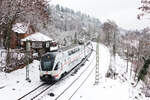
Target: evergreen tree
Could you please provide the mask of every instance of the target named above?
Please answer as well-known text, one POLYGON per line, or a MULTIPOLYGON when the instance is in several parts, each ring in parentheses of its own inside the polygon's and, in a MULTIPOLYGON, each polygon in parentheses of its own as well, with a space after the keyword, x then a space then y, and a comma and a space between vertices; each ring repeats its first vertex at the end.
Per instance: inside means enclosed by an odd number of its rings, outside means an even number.
POLYGON ((138 75, 138 83, 140 80, 144 81, 145 79, 145 75, 147 75, 148 70, 150 62, 150 57, 146 60, 143 56, 144 63, 143 67, 140 71, 138 75))
POLYGON ((60 5, 58 3, 56 6, 56 10, 60 11, 60 5))
POLYGON ((61 12, 64 12, 64 9, 61 5, 61 12))

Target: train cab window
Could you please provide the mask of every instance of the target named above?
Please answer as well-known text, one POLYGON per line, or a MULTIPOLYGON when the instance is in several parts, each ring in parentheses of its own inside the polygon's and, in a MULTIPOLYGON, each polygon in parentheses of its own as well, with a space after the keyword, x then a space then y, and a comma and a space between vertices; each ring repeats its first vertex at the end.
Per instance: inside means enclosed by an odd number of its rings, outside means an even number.
POLYGON ((73 49, 69 51, 68 50, 68 55, 71 55, 79 51, 81 49, 77 48, 74 48, 76 49, 73 49))
POLYGON ((55 67, 54 70, 58 70, 60 66, 60 62, 58 62, 55 67))
POLYGON ((53 54, 49 54, 44 56, 41 58, 41 69, 44 71, 50 71, 54 68, 53 67, 55 59, 55 55, 53 54))

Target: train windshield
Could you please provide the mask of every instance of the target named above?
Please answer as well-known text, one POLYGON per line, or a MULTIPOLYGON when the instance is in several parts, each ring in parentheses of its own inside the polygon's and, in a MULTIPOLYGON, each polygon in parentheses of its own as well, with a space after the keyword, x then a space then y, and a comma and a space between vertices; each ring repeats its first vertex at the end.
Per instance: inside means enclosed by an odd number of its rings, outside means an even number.
POLYGON ((41 58, 41 69, 44 71, 51 71, 53 68, 54 63, 55 59, 55 55, 53 54, 48 54, 44 56, 41 58))

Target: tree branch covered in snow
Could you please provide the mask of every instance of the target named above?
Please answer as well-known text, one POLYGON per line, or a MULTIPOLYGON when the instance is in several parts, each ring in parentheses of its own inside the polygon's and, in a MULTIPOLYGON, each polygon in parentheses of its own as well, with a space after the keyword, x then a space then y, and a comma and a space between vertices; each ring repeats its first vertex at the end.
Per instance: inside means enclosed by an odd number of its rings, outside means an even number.
POLYGON ((103 23, 102 28, 103 31, 105 35, 104 37, 106 45, 110 46, 110 45, 114 44, 115 40, 114 42, 115 38, 114 40, 115 36, 115 34, 116 36, 119 30, 117 25, 114 21, 108 20, 108 21, 103 23))
POLYGON ((10 19, 11 21, 14 16, 19 19, 22 20, 31 21, 33 20, 28 17, 34 17, 43 20, 43 21, 48 18, 47 8, 48 2, 44 0, 1 0, 0 7, 1 12, 0 13, 0 25, 4 24, 3 23, 7 24, 9 21, 10 19), (29 18, 26 18, 27 17, 29 18))
POLYGON ((18 22, 29 22, 33 24, 42 23, 46 23, 49 17, 47 9, 48 3, 48 1, 44 0, 1 0, 0 3, 0 33, 4 34, 3 35, 4 40, 4 44, 6 44, 5 46, 9 47, 10 40, 12 31, 12 27, 14 23, 15 24, 18 20, 18 22))
POLYGON ((68 45, 69 44, 73 42, 72 41, 76 32, 78 39, 84 39, 82 38, 89 40, 91 39, 92 41, 92 37, 96 37, 98 35, 96 34, 101 34, 101 23, 99 19, 97 18, 90 17, 89 15, 82 13, 79 11, 75 12, 75 11, 69 8, 58 5, 54 6, 52 5, 49 7, 49 11, 51 11, 51 19, 46 26, 47 27, 41 27, 41 25, 38 25, 38 29, 43 33, 51 37, 57 41, 62 42, 66 42, 63 40, 66 40, 68 45))
POLYGON ((138 17, 136 18, 140 19, 142 19, 140 18, 146 15, 149 15, 150 13, 150 0, 141 0, 141 5, 138 9, 142 12, 136 16, 138 17))

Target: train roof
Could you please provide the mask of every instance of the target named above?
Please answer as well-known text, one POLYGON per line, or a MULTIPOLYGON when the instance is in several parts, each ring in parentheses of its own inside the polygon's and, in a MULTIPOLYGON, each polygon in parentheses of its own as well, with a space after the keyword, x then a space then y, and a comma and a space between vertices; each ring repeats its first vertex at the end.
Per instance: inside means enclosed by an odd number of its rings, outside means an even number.
POLYGON ((80 46, 79 44, 73 44, 71 45, 66 47, 60 48, 60 50, 65 51, 66 51, 75 47, 80 46))
POLYGON ((42 57, 49 54, 57 55, 58 52, 54 51, 56 52, 48 52, 42 55, 42 57))
POLYGON ((72 44, 72 45, 60 48, 60 49, 56 51, 48 52, 41 56, 49 55, 47 54, 52 54, 56 55, 60 52, 63 52, 69 50, 78 46, 81 46, 78 44, 72 44))

